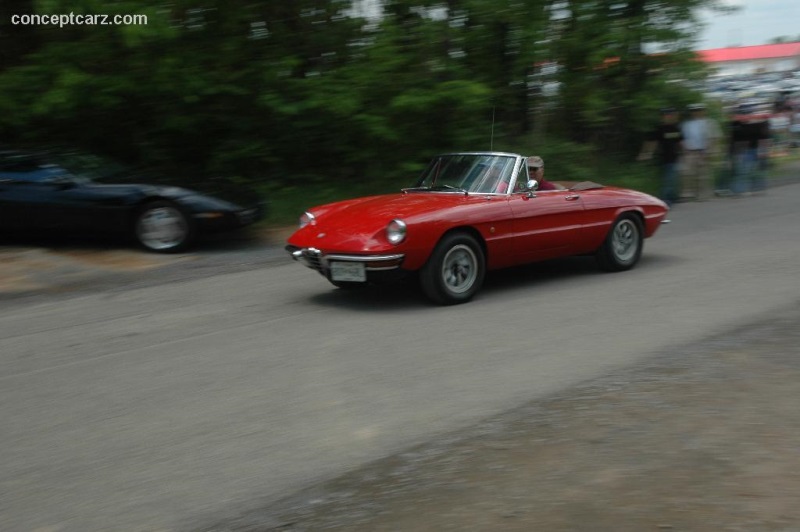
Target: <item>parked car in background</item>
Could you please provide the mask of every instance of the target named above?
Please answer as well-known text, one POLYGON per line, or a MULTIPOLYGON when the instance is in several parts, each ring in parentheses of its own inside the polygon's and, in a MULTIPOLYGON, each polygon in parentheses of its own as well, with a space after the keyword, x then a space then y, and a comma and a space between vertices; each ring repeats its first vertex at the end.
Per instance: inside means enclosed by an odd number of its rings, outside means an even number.
POLYGON ((286 249, 294 259, 321 274, 337 287, 356 288, 371 283, 382 283, 409 276, 418 276, 422 291, 439 305, 469 301, 480 289, 487 271, 570 255, 594 254, 603 270, 620 271, 632 268, 640 259, 644 239, 653 235, 667 215, 668 207, 664 202, 641 192, 586 182, 563 187, 559 190, 538 190, 539 182, 529 177, 525 157, 517 154, 496 152, 447 153, 436 157, 413 186, 395 194, 359 198, 312 208, 301 217, 300 227, 288 240, 286 249))
POLYGON ((40 152, 0 151, 0 235, 90 236, 101 235, 120 235, 133 238, 143 247, 153 252, 176 252, 186 249, 199 234, 240 228, 258 221, 265 214, 265 202, 252 191, 222 179, 199 181, 190 187, 171 184, 168 179, 134 171, 91 155, 69 152, 40 152))

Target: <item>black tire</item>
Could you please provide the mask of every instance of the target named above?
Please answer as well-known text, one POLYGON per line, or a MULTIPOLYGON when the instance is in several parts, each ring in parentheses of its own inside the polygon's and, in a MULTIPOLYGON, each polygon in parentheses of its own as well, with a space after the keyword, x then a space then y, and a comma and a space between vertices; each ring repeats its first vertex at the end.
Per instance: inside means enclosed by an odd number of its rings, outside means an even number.
POLYGON ((601 269, 611 272, 625 271, 634 267, 639 260, 643 249, 644 232, 640 218, 633 214, 623 214, 614 221, 604 242, 596 254, 597 262, 601 269))
POLYGON ((479 291, 483 283, 485 275, 485 259, 483 251, 478 242, 470 235, 458 232, 447 234, 440 240, 429 259, 420 271, 420 283, 423 293, 431 300, 438 304, 449 305, 467 302, 479 291))
POLYGON ((193 234, 193 230, 190 218, 184 213, 182 209, 172 202, 163 200, 149 202, 142 206, 136 214, 133 226, 133 236, 141 246, 150 251, 162 253, 172 253, 181 251, 187 247, 191 241, 193 234))

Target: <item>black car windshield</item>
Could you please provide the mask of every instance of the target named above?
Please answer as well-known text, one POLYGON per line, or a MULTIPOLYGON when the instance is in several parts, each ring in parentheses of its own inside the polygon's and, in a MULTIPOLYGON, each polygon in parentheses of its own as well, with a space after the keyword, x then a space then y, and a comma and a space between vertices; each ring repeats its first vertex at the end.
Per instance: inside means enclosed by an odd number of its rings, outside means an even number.
POLYGON ((92 154, 88 154, 72 151, 64 151, 49 150, 33 152, 22 152, 10 151, 0 152, 0 175, 19 181, 35 183, 40 183, 68 179, 73 182, 87 183, 96 180, 100 180, 126 172, 124 167, 113 161, 92 154))
POLYGON ((82 179, 75 176, 70 171, 59 165, 39 158, 33 155, 19 152, 0 152, 0 179, 7 179, 15 182, 30 183, 46 183, 70 181, 78 181, 82 179))
POLYGON ((126 176, 132 171, 123 165, 114 160, 94 154, 71 150, 67 151, 50 152, 47 154, 49 159, 60 166, 69 170, 71 174, 90 181, 100 181, 120 175, 126 176))
POLYGON ((421 189, 446 192, 457 191, 473 193, 503 193, 508 189, 515 163, 515 157, 507 155, 487 154, 451 154, 437 157, 431 163, 418 180, 415 187, 421 189))

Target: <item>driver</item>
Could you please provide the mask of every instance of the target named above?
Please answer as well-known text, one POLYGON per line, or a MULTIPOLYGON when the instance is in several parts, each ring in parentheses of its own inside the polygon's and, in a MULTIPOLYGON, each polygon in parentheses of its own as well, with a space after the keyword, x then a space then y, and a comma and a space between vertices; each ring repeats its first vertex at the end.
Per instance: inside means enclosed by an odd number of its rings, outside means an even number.
POLYGON ((537 190, 541 191, 554 190, 558 190, 558 186, 544 179, 544 164, 543 159, 539 156, 530 156, 527 160, 528 173, 529 179, 538 181, 539 185, 537 190))

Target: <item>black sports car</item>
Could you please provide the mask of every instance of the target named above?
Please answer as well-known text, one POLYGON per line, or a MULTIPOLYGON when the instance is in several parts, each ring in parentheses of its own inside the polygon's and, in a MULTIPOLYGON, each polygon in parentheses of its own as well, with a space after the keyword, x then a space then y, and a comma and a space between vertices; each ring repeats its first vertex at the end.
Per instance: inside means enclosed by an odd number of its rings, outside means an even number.
POLYGON ((254 223, 265 214, 265 203, 253 191, 221 179, 206 181, 189 189, 167 183, 162 179, 119 167, 93 156, 71 153, 34 153, 14 151, 0 151, 0 235, 38 234, 62 236, 67 235, 132 235, 143 247, 155 252, 175 252, 185 249, 199 233, 235 229, 254 223))

